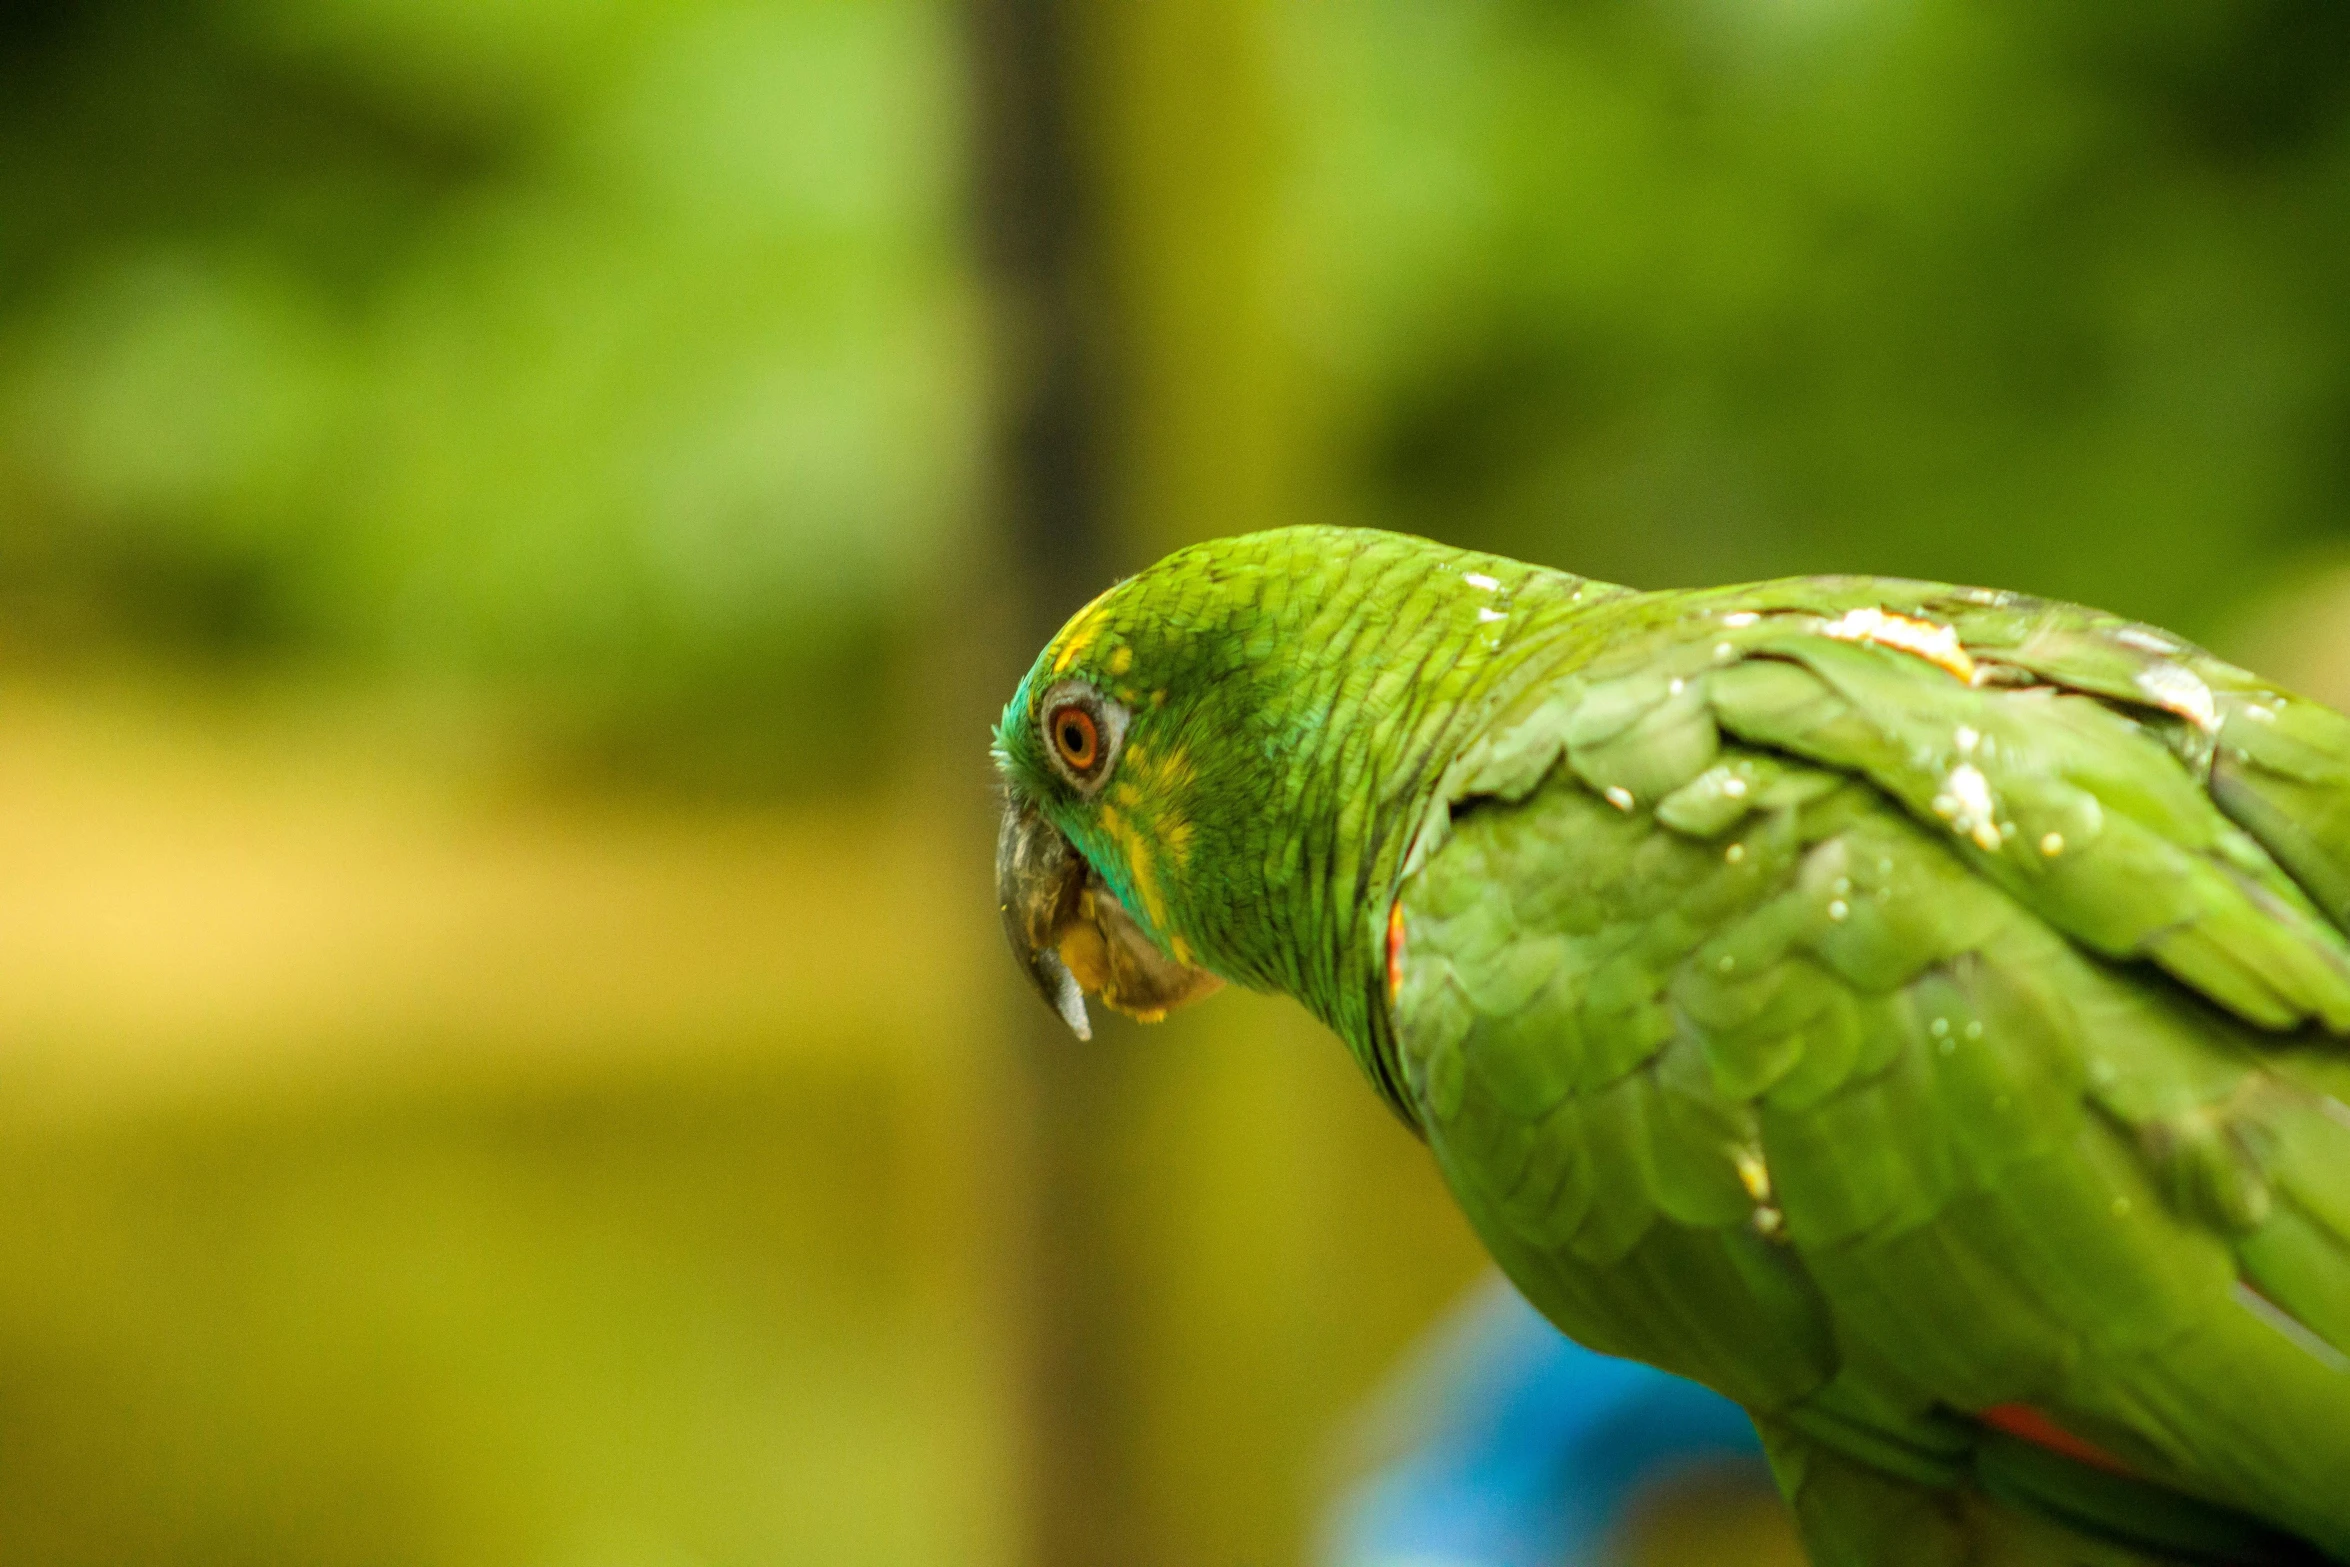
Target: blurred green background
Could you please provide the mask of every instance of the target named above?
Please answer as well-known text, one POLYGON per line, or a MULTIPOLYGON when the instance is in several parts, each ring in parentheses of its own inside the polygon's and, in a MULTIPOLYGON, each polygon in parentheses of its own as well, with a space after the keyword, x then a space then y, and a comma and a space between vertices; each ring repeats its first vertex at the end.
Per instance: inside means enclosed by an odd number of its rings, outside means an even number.
MULTIPOLYGON (((1948 577, 2088 600, 2171 625, 2339 702, 2350 697, 2350 15, 2323 0, 2212 6, 1876 0, 1086 4, 1073 0, 4 0, 0 49, 0 1563, 1258 1564, 1301 1560, 1369 1390, 1479 1263, 1420 1156, 1297 1010, 1243 997, 1084 1047, 1053 1037, 995 948, 984 727, 1044 632, 1111 577, 1189 539, 1304 519, 1390 525, 1654 587, 1833 569, 1948 577)), ((1710 1545, 1664 1518, 1631 1545, 1654 1561, 1785 1551, 1761 1513, 1710 1545)))

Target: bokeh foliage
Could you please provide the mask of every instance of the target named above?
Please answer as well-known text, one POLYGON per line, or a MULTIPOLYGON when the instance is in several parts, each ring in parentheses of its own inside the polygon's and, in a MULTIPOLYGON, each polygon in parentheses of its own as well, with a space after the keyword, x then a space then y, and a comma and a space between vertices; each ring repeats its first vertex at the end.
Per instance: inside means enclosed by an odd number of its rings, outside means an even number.
POLYGON ((1365 17, 1298 8, 1288 58, 1312 87, 1294 111, 1303 227, 1296 313, 1329 387, 1346 511, 1652 586, 1799 572, 1869 570, 2031 588, 2209 632, 2229 593, 2350 524, 2350 12, 2317 0, 2269 0, 2237 6, 1745 0, 1570 5, 1383 0, 1365 17))
POLYGON ((973 486, 977 430, 974 302, 959 248, 959 90, 952 14, 921 1, 310 5, 279 0, 13 7, 0 21, 0 549, 17 642, 44 648, 91 633, 200 657, 307 661, 379 675, 527 692, 561 738, 612 746, 648 765, 700 755, 755 782, 797 776, 824 753, 776 738, 807 713, 840 710, 876 689, 875 651, 914 625, 973 486))

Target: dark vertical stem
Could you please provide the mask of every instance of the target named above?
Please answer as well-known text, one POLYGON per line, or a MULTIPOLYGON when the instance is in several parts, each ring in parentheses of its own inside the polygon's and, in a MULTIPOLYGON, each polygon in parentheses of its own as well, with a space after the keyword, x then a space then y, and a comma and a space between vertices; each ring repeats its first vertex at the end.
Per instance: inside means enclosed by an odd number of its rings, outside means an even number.
POLYGON ((998 477, 1001 519, 1025 594, 1024 647, 1033 652, 1078 604, 1104 586, 1108 556, 1099 413, 1105 377, 1095 309, 1089 211, 1073 130, 1073 84, 1064 0, 969 0, 977 79, 975 126, 979 243, 996 304, 998 477))
MULTIPOLYGON (((1012 570, 1015 604, 1007 606, 1023 664, 1069 614, 1109 581, 1102 413, 1106 369, 1096 301, 1096 240, 1076 136, 1068 0, 967 0, 974 92, 978 242, 990 284, 995 322, 994 513, 1012 570)), ((1024 1006, 1018 1030, 1030 1135, 1028 1341, 1033 1464, 1028 1560, 1044 1567, 1144 1561, 1128 1393, 1132 1383, 1117 1310, 1110 1197, 1114 1176, 1103 1166, 1101 1133, 1116 1112, 1120 1052, 1104 1040, 1081 1048, 1040 1004, 1024 1006)), ((1018 668, 1005 670, 1006 695, 1018 668)))

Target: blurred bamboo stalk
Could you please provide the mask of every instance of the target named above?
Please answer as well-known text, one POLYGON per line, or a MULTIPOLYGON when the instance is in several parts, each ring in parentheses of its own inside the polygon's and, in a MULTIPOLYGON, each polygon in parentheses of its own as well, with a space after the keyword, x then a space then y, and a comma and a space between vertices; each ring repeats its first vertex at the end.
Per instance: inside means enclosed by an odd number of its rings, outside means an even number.
MULTIPOLYGON (((1071 19, 1062 0, 970 0, 968 22, 974 77, 976 231, 994 312, 993 505, 989 510, 1010 565, 1009 675, 1109 574, 1101 467, 1106 370, 1095 256, 1097 243, 1075 129, 1071 19)), ((1031 1468, 1027 1559, 1041 1567, 1141 1560, 1131 1413, 1122 1398, 1123 1318, 1102 1273, 1112 1218, 1110 1175, 1101 1165, 1101 1132, 1121 1097, 1121 1056, 1112 1049, 1079 1050, 1043 1008, 1023 1004, 1016 1027, 1023 1129, 1027 1135, 1026 1345, 1031 1468)))
MULTIPOLYGON (((1209 0, 1177 7, 1088 7, 1061 0, 972 0, 981 236, 997 309, 997 508, 1017 574, 1024 656, 1112 577, 1191 539, 1294 521, 1299 431, 1275 308, 1277 178, 1271 10, 1258 0, 1209 0)), ((1293 1318, 1312 1294, 1292 1275, 1312 1251, 1314 1166, 1332 1154, 1315 1090, 1335 1087, 1268 1043, 1267 1012, 1246 1008, 1146 1041, 1114 1022, 1080 1049, 1033 1007, 1024 1028, 1035 1159, 1032 1362, 1036 1452, 1034 1558, 1041 1566, 1226 1560, 1263 1549, 1271 1519, 1294 1525, 1310 1400, 1281 1396, 1299 1382, 1293 1318), (1217 1430, 1238 1408, 1252 1412, 1248 1430, 1217 1430), (1151 1173, 1135 1168, 1142 1147, 1158 1148, 1151 1173), (1236 1315, 1273 1331, 1230 1333, 1236 1315)))

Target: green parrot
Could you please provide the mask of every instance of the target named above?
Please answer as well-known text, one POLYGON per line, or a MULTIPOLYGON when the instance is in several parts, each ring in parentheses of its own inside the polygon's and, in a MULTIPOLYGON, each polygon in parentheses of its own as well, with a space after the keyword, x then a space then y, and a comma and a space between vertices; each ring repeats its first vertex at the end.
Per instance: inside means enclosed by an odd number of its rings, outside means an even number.
POLYGON ((1109 590, 1069 621, 1023 679, 993 738, 1007 796, 996 873, 1007 936, 1046 999, 1084 1036, 1086 995, 1146 1020, 1229 982, 1294 996, 1341 1038, 1378 1094, 1420 1136, 1475 1231, 1526 1297, 1574 1339, 1702 1381, 1748 1409, 1818 1564, 2350 1562, 2350 722, 2146 624, 2014 593, 1858 576, 1646 593, 1390 533, 1298 527, 1193 546, 1109 590))

